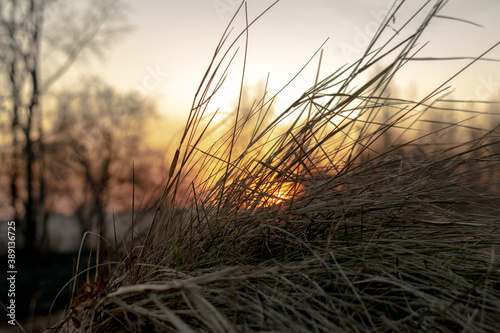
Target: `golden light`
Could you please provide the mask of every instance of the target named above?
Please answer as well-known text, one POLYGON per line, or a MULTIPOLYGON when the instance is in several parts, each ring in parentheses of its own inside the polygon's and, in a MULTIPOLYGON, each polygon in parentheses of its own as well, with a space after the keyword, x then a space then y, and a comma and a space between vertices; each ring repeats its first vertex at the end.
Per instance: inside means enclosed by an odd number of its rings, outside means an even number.
POLYGON ((300 186, 294 182, 285 182, 276 178, 275 180, 265 183, 254 183, 248 188, 247 192, 249 196, 248 206, 267 207, 280 206, 294 198, 298 194, 300 186))

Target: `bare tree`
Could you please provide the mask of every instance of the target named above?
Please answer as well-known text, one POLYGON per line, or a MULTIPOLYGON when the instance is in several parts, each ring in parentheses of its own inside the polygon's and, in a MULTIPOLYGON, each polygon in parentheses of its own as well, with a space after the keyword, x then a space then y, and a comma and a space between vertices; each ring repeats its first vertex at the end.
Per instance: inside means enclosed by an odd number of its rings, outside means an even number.
POLYGON ((8 181, 14 220, 21 220, 22 215, 25 249, 32 253, 36 248, 37 216, 46 215, 45 198, 46 193, 44 147, 44 119, 42 111, 42 97, 50 88, 72 65, 86 48, 101 56, 105 46, 125 29, 124 5, 121 0, 95 0, 84 2, 53 0, 12 0, 0 2, 0 60, 2 65, 0 69, 1 83, 7 94, 1 97, 2 108, 0 112, 5 113, 10 133, 1 133, 10 137, 11 145, 9 151, 10 167, 8 181))
POLYGON ((156 195, 153 191, 158 185, 163 176, 154 172, 155 165, 161 165, 161 157, 158 152, 147 149, 145 139, 146 126, 156 115, 155 104, 135 93, 118 93, 98 78, 85 79, 79 89, 58 93, 56 112, 57 116, 53 123, 51 131, 47 133, 47 143, 51 184, 57 184, 58 188, 51 189, 52 202, 57 202, 64 196, 72 198, 73 209, 80 220, 82 233, 96 228, 101 234, 106 234, 106 211, 112 198, 114 206, 120 209, 129 209, 132 203, 131 197, 133 185, 136 193, 156 195), (132 165, 135 165, 137 172, 132 177, 132 165), (121 205, 120 198, 126 203, 121 205))

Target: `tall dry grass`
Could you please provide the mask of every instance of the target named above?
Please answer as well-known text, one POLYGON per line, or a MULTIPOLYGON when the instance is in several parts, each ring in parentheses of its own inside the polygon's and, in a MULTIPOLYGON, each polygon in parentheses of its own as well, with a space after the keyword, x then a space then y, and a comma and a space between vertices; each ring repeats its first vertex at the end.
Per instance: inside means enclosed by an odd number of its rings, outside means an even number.
POLYGON ((342 67, 315 84, 286 109, 270 120, 265 118, 275 98, 266 94, 244 113, 238 106, 233 127, 208 148, 201 148, 204 137, 211 128, 215 114, 209 114, 210 99, 218 90, 236 53, 234 48, 240 38, 245 46, 248 28, 232 39, 232 30, 226 30, 198 89, 155 216, 147 235, 125 245, 118 262, 101 264, 114 270, 99 283, 89 283, 74 299, 69 315, 53 328, 58 331, 129 332, 243 332, 248 331, 291 332, 492 332, 499 329, 500 279, 498 253, 500 243, 498 179, 498 129, 470 128, 467 122, 442 123, 427 133, 413 133, 425 111, 440 110, 434 99, 442 93, 448 82, 430 91, 426 97, 416 102, 385 96, 392 78, 419 51, 418 38, 446 2, 438 1, 420 8, 426 14, 417 30, 408 32, 405 24, 395 31, 390 23, 401 8, 396 5, 382 24, 363 57, 353 64, 342 67), (444 142, 436 140, 442 132, 451 130, 480 133, 467 140, 444 142), (372 71, 371 77, 360 84, 359 77, 372 71))

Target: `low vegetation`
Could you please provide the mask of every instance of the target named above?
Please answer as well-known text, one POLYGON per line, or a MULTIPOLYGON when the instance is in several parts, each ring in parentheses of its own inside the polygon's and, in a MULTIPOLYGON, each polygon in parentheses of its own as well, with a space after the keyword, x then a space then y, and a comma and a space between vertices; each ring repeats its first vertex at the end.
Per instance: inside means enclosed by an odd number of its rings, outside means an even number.
MULTIPOLYGON (((207 113, 210 100, 222 83, 239 38, 245 40, 247 29, 231 41, 229 29, 223 36, 198 91, 148 234, 133 234, 115 254, 120 258, 113 264, 102 260, 100 265, 111 274, 95 273, 74 297, 67 317, 52 327, 56 331, 129 332, 247 332, 494 332, 500 321, 500 281, 498 253, 500 241, 498 179, 499 129, 474 126, 466 120, 434 123, 432 130, 422 131, 422 121, 428 112, 454 112, 441 107, 434 99, 444 93, 447 81, 419 101, 408 101, 387 94, 393 76, 419 52, 418 38, 445 2, 439 0, 432 6, 424 6, 420 11, 429 10, 417 30, 408 32, 403 21, 401 31, 389 24, 398 13, 398 7, 390 12, 361 60, 337 70, 316 83, 285 110, 268 120, 274 97, 265 94, 246 112, 236 110, 234 127, 207 148, 203 141, 215 115, 207 113), (454 140, 447 132, 465 133, 454 140), (366 81, 359 83, 360 76, 371 73, 366 81)), ((321 66, 321 50, 313 58, 321 66)), ((466 66, 482 59, 480 54, 466 66)))

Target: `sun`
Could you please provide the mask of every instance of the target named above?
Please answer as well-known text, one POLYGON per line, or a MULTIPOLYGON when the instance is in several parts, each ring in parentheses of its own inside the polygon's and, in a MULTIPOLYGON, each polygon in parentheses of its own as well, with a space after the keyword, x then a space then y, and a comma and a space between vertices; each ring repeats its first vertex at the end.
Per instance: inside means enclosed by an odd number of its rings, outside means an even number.
POLYGON ((292 199, 298 192, 298 185, 293 182, 284 182, 279 180, 275 180, 264 184, 258 184, 256 183, 252 184, 248 190, 251 198, 250 201, 255 204, 259 207, 270 207, 281 206, 292 199))

